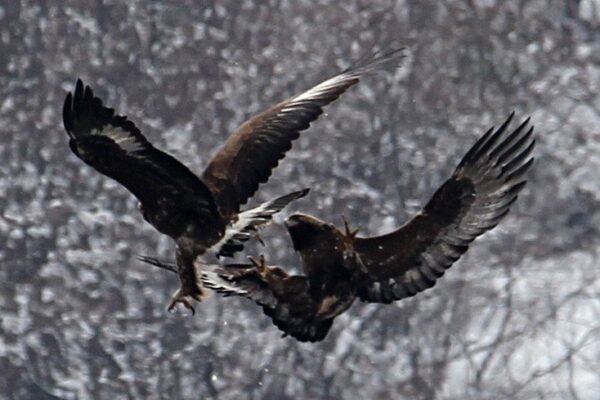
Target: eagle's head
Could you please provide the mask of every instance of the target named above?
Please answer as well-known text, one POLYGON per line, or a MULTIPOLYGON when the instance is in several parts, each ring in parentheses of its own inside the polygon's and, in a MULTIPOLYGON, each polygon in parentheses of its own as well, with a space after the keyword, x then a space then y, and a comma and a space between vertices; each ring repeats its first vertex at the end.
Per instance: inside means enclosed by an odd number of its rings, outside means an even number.
POLYGON ((325 240, 330 239, 335 236, 336 229, 333 225, 318 219, 312 216, 300 213, 296 213, 288 217, 284 222, 293 242, 293 246, 296 251, 302 251, 308 248, 313 248, 315 244, 324 243, 325 240))

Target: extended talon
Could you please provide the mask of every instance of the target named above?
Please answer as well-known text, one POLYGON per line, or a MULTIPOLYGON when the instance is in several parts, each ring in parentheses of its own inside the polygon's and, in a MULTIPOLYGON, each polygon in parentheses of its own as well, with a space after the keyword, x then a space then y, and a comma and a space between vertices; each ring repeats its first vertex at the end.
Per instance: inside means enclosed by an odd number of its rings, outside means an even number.
POLYGON ((262 277, 265 278, 269 271, 268 268, 264 255, 260 254, 258 261, 255 257, 249 256, 249 260, 254 266, 262 277))
POLYGON ((345 235, 346 239, 353 240, 356 236, 360 229, 361 228, 356 228, 355 230, 351 230, 349 227, 349 225, 345 216, 346 215, 342 215, 345 231, 345 235))
POLYGON ((168 305, 167 309, 169 312, 173 312, 177 305, 177 303, 179 303, 183 304, 185 308, 191 310, 192 316, 195 315, 195 309, 193 306, 189 296, 182 296, 180 292, 180 290, 178 290, 172 297, 168 305))
POLYGON ((262 238, 260 234, 258 232, 254 234, 256 235, 254 236, 257 241, 264 247, 266 247, 265 243, 262 238))
POLYGON ((266 266, 266 261, 264 255, 261 254, 258 259, 258 261, 255 257, 251 256, 248 257, 249 261, 256 267, 259 268, 265 268, 266 266))

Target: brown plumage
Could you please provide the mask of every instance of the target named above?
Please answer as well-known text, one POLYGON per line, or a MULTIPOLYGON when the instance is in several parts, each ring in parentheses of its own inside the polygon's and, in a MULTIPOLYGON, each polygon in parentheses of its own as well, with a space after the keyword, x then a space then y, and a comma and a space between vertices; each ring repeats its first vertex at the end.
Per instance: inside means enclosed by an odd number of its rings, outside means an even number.
POLYGON ((173 157, 155 148, 127 117, 115 114, 113 109, 105 107, 89 86, 84 86, 81 80, 77 81, 74 92, 66 95, 63 111, 63 122, 70 139, 69 144, 73 152, 86 163, 105 175, 116 180, 134 194, 139 201, 143 217, 160 232, 173 238, 176 244, 176 258, 181 287, 172 298, 169 309, 180 303, 193 310, 191 299, 200 300, 203 294, 196 258, 203 255, 230 256, 242 249, 245 241, 254 236, 259 228, 270 221, 272 216, 292 201, 306 195, 307 190, 298 191, 263 204, 256 208, 240 212, 240 208, 270 176, 271 172, 303 131, 322 113, 324 107, 335 100, 350 87, 357 83, 361 75, 383 65, 397 65, 403 54, 398 48, 384 53, 376 53, 336 76, 255 116, 243 124, 225 143, 210 162, 200 178, 173 157))
POLYGON ((458 260, 475 238, 496 226, 507 213, 525 184, 524 175, 533 163, 532 153, 534 146, 533 127, 528 128, 529 118, 510 133, 508 127, 512 114, 498 130, 490 129, 466 154, 450 178, 443 183, 420 213, 403 226, 390 233, 373 237, 359 237, 346 226, 344 231, 314 217, 302 214, 291 215, 285 222, 295 248, 301 257, 304 275, 292 277, 279 268, 273 270, 262 261, 248 265, 212 266, 206 270, 203 278, 206 285, 220 292, 245 296, 257 302, 281 330, 301 341, 319 341, 325 337, 335 317, 349 308, 355 298, 368 302, 386 303, 412 296, 433 286, 451 265, 458 260))

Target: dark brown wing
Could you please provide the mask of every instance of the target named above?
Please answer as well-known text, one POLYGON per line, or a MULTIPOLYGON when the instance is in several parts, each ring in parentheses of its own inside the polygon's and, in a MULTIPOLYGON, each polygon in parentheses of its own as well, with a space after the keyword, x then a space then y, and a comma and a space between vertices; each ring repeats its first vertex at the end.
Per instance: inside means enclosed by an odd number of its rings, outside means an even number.
POLYGON ((289 335, 303 342, 314 342, 323 340, 327 334, 333 322, 333 318, 327 319, 317 319, 318 306, 309 293, 309 283, 307 278, 303 276, 290 276, 282 269, 275 267, 269 267, 270 280, 268 281, 261 276, 254 265, 248 264, 230 264, 223 266, 202 266, 202 279, 204 286, 214 290, 226 296, 235 295, 242 296, 254 301, 262 307, 263 311, 285 335, 289 335))
POLYGON ((300 132, 308 128, 310 124, 322 114, 324 107, 335 100, 350 87, 357 83, 361 75, 383 65, 397 65, 402 57, 401 48, 385 52, 378 52, 359 61, 356 65, 304 92, 278 104, 243 123, 218 151, 203 173, 202 178, 212 191, 223 214, 228 215, 238 212, 240 207, 255 193, 261 183, 267 182, 272 170, 291 148, 293 141, 299 137, 300 132))
POLYGON ((354 249, 369 272, 370 277, 358 290, 359 297, 364 301, 385 303, 411 296, 433 286, 449 267, 468 249, 468 245, 478 236, 491 229, 508 213, 510 207, 525 184, 524 175, 534 161, 531 156, 534 146, 533 127, 527 129, 529 118, 511 133, 507 133, 507 128, 513 116, 512 114, 498 130, 490 129, 469 151, 459 164, 451 178, 440 187, 426 206, 414 219, 396 231, 382 236, 369 238, 357 238, 354 243, 354 249))
POLYGON ((210 191, 197 176, 173 157, 153 147, 134 124, 124 116, 116 115, 113 109, 104 106, 99 98, 94 96, 93 90, 78 79, 74 94, 68 93, 65 100, 63 110, 63 122, 70 139, 69 145, 74 153, 86 163, 98 171, 122 184, 139 199, 144 210, 144 216, 160 231, 167 234, 173 233, 173 224, 177 225, 180 221, 178 213, 192 209, 195 217, 213 218, 218 216, 218 209, 210 191))

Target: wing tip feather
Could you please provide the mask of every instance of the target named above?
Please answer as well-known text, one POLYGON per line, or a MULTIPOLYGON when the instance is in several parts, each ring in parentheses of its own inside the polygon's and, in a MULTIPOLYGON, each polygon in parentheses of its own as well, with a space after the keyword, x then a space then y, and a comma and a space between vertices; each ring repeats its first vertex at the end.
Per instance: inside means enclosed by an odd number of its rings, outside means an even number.
POLYGON ((73 127, 72 114, 73 96, 71 92, 68 92, 65 98, 63 105, 63 124, 67 133, 71 139, 74 137, 72 131, 73 127))
POLYGON ((407 49, 404 47, 400 47, 393 45, 389 45, 365 54, 357 59, 350 67, 343 71, 343 74, 349 74, 358 78, 364 74, 380 68, 385 68, 387 65, 396 68, 400 67, 402 61, 407 55, 403 52, 407 49))

